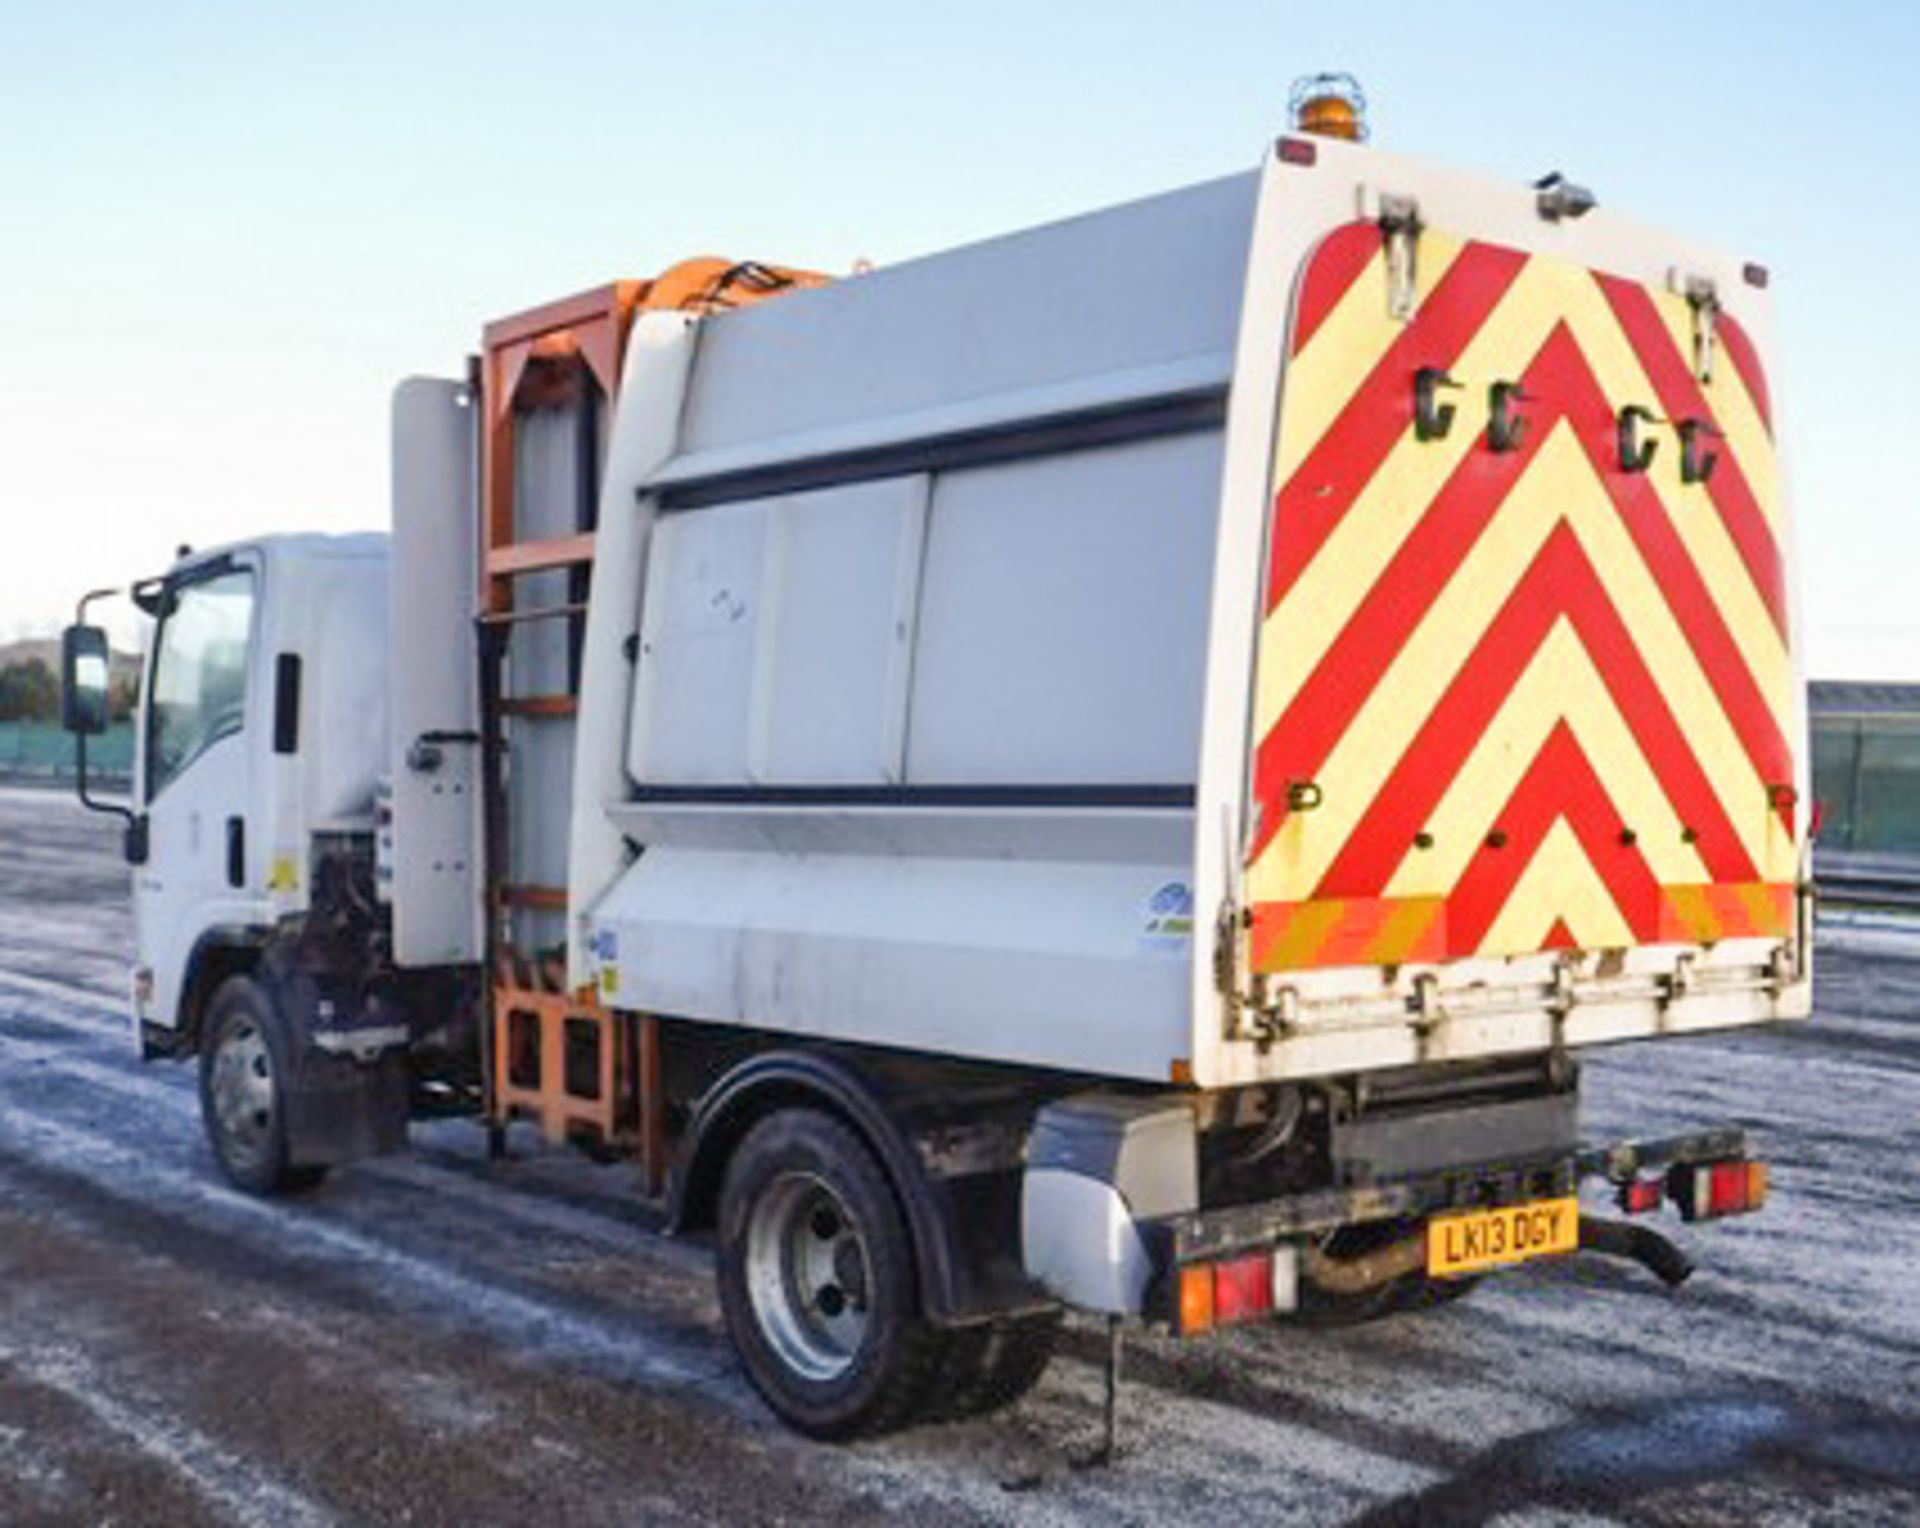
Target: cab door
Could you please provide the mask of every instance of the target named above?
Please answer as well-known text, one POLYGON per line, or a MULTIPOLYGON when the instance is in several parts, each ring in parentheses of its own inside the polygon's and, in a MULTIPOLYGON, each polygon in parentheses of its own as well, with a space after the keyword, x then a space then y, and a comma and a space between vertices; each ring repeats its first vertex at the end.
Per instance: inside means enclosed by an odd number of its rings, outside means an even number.
POLYGON ((143 1022, 177 1028, 187 964, 201 936, 214 929, 245 930, 265 921, 250 835, 263 829, 251 811, 255 773, 252 720, 261 712, 260 682, 254 672, 261 572, 255 556, 234 553, 170 577, 160 591, 142 705, 138 781, 145 857, 133 869, 137 954, 136 1007, 143 1022))

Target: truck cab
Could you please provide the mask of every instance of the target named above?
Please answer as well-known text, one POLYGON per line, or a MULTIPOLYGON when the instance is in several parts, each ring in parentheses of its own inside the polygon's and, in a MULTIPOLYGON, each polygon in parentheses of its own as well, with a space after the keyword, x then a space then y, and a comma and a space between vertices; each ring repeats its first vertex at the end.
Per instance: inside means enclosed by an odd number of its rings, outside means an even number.
POLYGON ((211 991, 286 920, 304 917, 312 905, 317 845, 374 834, 380 782, 387 768, 387 537, 367 536, 291 535, 187 554, 163 576, 140 585, 136 600, 153 622, 142 678, 128 838, 136 932, 132 1014, 144 1053, 192 1047, 211 991))

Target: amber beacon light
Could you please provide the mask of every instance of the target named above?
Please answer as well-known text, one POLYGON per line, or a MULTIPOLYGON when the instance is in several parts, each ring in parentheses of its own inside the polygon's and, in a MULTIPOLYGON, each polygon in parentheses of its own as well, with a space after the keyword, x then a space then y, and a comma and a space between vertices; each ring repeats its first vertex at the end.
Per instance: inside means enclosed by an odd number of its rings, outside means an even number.
POLYGON ((1365 95, 1353 75, 1342 72, 1303 76, 1294 83, 1290 96, 1289 115, 1296 131, 1321 136, 1359 142, 1368 138, 1365 95))

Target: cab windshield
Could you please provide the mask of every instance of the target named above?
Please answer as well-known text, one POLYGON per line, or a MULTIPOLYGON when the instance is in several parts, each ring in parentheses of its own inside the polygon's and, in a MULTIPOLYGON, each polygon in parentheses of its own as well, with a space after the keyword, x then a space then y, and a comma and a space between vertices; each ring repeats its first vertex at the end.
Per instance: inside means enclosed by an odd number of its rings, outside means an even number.
POLYGON ((253 573, 237 568, 181 586, 173 592, 158 629, 147 724, 147 800, 152 801, 198 757, 219 740, 240 731, 244 723, 249 640, 254 596, 253 573))

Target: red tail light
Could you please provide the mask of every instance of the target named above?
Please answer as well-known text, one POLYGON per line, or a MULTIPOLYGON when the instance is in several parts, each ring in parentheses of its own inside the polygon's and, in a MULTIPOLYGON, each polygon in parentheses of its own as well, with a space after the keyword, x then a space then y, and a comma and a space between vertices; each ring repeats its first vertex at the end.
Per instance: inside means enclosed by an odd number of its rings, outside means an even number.
POLYGON ((1298 1256, 1295 1248, 1283 1244, 1277 1248, 1239 1255, 1222 1261, 1189 1263, 1178 1270, 1176 1319, 1179 1335, 1198 1335, 1219 1326, 1252 1321, 1297 1309, 1298 1256))
POLYGON ((1620 1185, 1618 1200, 1621 1209, 1625 1214, 1633 1215, 1657 1211, 1665 1200, 1665 1184, 1658 1178, 1645 1179, 1637 1178, 1620 1185))
POLYGON ((1219 1263, 1214 1266, 1214 1313, 1216 1322, 1223 1324, 1253 1319, 1270 1314, 1273 1309, 1272 1258, 1263 1252, 1219 1263))
POLYGON ((1764 1206, 1770 1185, 1767 1164, 1743 1158, 1713 1163, 1675 1167, 1669 1178, 1668 1189, 1686 1220, 1699 1220, 1755 1211, 1764 1206))

